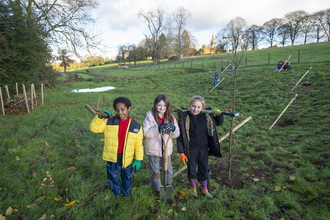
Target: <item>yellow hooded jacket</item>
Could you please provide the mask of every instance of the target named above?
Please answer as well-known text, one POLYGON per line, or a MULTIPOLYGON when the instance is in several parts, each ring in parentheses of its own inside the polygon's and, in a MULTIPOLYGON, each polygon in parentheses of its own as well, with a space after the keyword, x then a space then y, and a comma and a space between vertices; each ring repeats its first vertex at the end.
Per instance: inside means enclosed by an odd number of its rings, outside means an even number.
MULTIPOLYGON (((104 133, 104 147, 102 159, 108 161, 116 163, 117 161, 118 144, 119 142, 118 138, 119 126, 119 122, 120 120, 118 116, 114 116, 113 118, 109 119, 100 119, 96 115, 89 125, 90 130, 95 133, 104 133)), ((142 144, 143 134, 141 125, 137 123, 134 119, 129 119, 130 121, 127 129, 126 134, 123 152, 123 156, 122 167, 125 168, 131 164, 133 160, 134 152, 135 154, 135 159, 143 161, 143 146, 142 144)))

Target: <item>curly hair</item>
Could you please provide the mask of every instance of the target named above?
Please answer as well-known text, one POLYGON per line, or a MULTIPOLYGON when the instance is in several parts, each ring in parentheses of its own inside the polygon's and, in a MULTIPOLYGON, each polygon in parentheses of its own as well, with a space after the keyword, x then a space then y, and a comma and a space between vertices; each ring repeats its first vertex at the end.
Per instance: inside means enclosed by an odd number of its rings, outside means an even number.
POLYGON ((117 111, 116 106, 118 103, 123 103, 127 108, 131 107, 131 101, 126 97, 117 97, 113 102, 113 107, 116 112, 116 109, 117 111))

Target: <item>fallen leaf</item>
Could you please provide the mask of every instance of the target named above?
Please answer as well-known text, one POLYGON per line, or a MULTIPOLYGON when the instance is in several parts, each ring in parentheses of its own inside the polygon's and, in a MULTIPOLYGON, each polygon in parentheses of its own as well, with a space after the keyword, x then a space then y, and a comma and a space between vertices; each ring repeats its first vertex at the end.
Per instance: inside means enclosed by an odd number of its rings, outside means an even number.
POLYGON ((178 191, 178 195, 180 196, 184 196, 183 197, 187 195, 182 191, 178 191))
POLYGON ((172 207, 176 207, 177 206, 177 202, 176 201, 172 201, 172 205, 171 203, 172 207))
POLYGON ((61 198, 54 197, 56 198, 53 199, 57 202, 61 200, 61 198))
POLYGON ((74 167, 72 166, 68 168, 69 171, 77 168, 74 167))
POLYGON ((14 208, 10 207, 6 210, 6 216, 8 216, 12 214, 13 213, 13 209, 14 208))
POLYGON ((279 186, 275 186, 275 191, 279 192, 280 190, 281 192, 281 187, 279 186))
POLYGON ((18 209, 14 209, 15 213, 16 212, 20 211, 18 209))
POLYGON ((290 181, 293 181, 297 178, 295 176, 290 176, 290 181))
POLYGON ((258 182, 260 180, 257 178, 253 178, 253 181, 258 182))
POLYGON ((69 207, 74 205, 75 204, 75 200, 73 200, 73 201, 67 204, 64 205, 67 207, 69 207))
POLYGON ((69 198, 66 198, 66 203, 67 203, 71 202, 67 199, 69 198))
POLYGON ((132 218, 133 219, 138 219, 139 217, 139 213, 135 214, 132 218))
POLYGON ((48 147, 50 147, 50 144, 47 142, 45 142, 45 145, 48 147))
POLYGON ((261 205, 265 205, 265 201, 263 201, 259 204, 261 205))
POLYGON ((19 161, 20 159, 17 155, 16 157, 16 161, 19 161))
POLYGON ((41 218, 38 219, 40 220, 44 220, 46 218, 46 214, 44 214, 44 216, 43 214, 41 218))
POLYGON ((0 216, 0 220, 6 220, 6 217, 4 215, 3 217, 1 213, 0 216))
POLYGON ((168 214, 172 213, 173 211, 174 210, 170 209, 168 210, 168 214))
POLYGON ((186 211, 186 207, 184 207, 180 210, 183 212, 185 212, 186 211))
POLYGON ((283 186, 283 189, 287 189, 287 187, 285 186, 283 186))
POLYGON ((36 199, 33 203, 34 204, 28 205, 27 204, 27 208, 32 208, 37 207, 37 205, 41 203, 45 197, 45 196, 41 197, 40 197, 36 199))

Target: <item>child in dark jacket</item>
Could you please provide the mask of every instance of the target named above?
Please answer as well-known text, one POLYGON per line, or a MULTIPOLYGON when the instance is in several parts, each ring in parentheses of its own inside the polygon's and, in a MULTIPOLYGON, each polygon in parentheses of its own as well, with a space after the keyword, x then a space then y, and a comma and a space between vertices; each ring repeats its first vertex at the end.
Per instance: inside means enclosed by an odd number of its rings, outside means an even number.
POLYGON ((119 195, 122 193, 126 196, 130 195, 132 191, 132 170, 136 165, 136 170, 140 169, 141 163, 143 159, 143 144, 142 146, 143 133, 141 125, 137 123, 134 119, 128 116, 131 109, 131 101, 126 97, 119 97, 114 100, 113 107, 117 113, 114 117, 110 117, 112 113, 105 111, 108 115, 106 119, 101 116, 95 116, 89 126, 90 130, 95 133, 104 133, 104 141, 103 160, 107 161, 107 172, 108 180, 111 189, 115 195, 119 195), (133 157, 135 153, 135 161, 132 167, 133 157), (121 184, 119 176, 121 176, 122 184, 121 184))
MULTIPOLYGON (((177 140, 177 146, 181 162, 184 163, 187 161, 188 177, 189 178, 193 196, 198 198, 196 187, 196 178, 197 180, 196 166, 198 166, 198 178, 201 184, 201 190, 203 194, 209 198, 214 198, 208 191, 207 184, 209 177, 208 156, 212 155, 217 157, 221 157, 220 146, 215 126, 220 126, 223 122, 223 116, 219 115, 215 117, 210 114, 201 112, 205 106, 204 98, 200 96, 194 96, 190 101, 188 111, 179 111, 178 113, 179 119, 180 135, 177 140)), ((215 113, 220 111, 216 110, 215 113)))

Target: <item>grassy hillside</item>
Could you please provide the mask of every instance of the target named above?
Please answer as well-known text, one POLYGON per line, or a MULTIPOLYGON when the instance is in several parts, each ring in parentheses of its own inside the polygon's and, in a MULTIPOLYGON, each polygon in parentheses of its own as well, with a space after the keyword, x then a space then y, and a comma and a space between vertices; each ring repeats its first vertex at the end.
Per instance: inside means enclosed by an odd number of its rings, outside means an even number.
MULTIPOLYGON (((161 65, 154 70, 149 67, 138 69, 111 69, 105 66, 76 71, 88 80, 84 82, 67 84, 55 90, 47 90, 45 96, 45 104, 37 107, 29 114, 14 116, 0 116, 0 214, 4 215, 9 206, 15 211, 5 219, 38 219, 46 214, 47 218, 60 219, 242 219, 328 219, 330 200, 330 138, 329 134, 330 114, 329 84, 330 76, 330 42, 244 52, 243 60, 237 71, 236 110, 243 115, 236 121, 241 121, 250 116, 254 118, 235 132, 236 144, 234 148, 235 159, 233 175, 242 181, 244 187, 240 189, 233 189, 218 183, 221 179, 216 167, 225 168, 228 151, 228 138, 221 143, 223 158, 210 158, 211 171, 210 190, 215 197, 212 201, 202 196, 197 199, 191 197, 186 171, 172 181, 176 191, 172 193, 173 204, 162 204, 152 191, 150 183, 146 155, 141 170, 133 174, 133 191, 130 196, 117 199, 109 189, 106 174, 106 164, 101 158, 103 146, 103 135, 90 133, 88 126, 93 117, 85 108, 86 104, 116 113, 112 107, 112 100, 119 96, 127 96, 132 102, 131 116, 142 124, 147 112, 151 109, 154 98, 160 93, 164 93, 169 97, 173 109, 187 106, 191 97, 195 95, 204 96, 208 107, 231 110, 233 78, 233 72, 226 72, 220 76, 226 78, 214 92, 209 92, 213 87, 214 72, 229 61, 227 54, 194 57, 184 59, 184 66, 174 63, 161 65), (109 85, 118 87, 114 90, 98 93, 69 93, 64 91, 80 88, 93 88, 109 85), (279 73, 272 72, 278 60, 285 60, 290 55, 292 69, 279 73), (271 131, 269 128, 297 92, 298 98, 287 110, 271 131), (307 80, 307 75, 294 92, 290 90, 309 68, 312 65, 309 78, 310 86, 302 86, 307 80), (295 124, 288 126, 284 123, 293 119, 295 124), (75 204, 66 208, 65 204, 75 200, 75 204), (186 197, 179 196, 178 191, 185 191, 186 197), (300 63, 298 63, 298 50, 300 50, 300 63), (275 191, 276 186, 280 187, 281 191, 275 191), (271 59, 268 66, 268 57, 269 52, 271 59), (290 180, 290 176, 294 176, 296 180, 290 180), (247 56, 247 67, 244 63, 247 56), (253 178, 260 179, 256 183, 253 178)), ((229 130, 230 118, 225 118, 224 124, 217 128, 219 137, 229 130)), ((172 157, 174 172, 183 167, 175 151, 172 157)))

